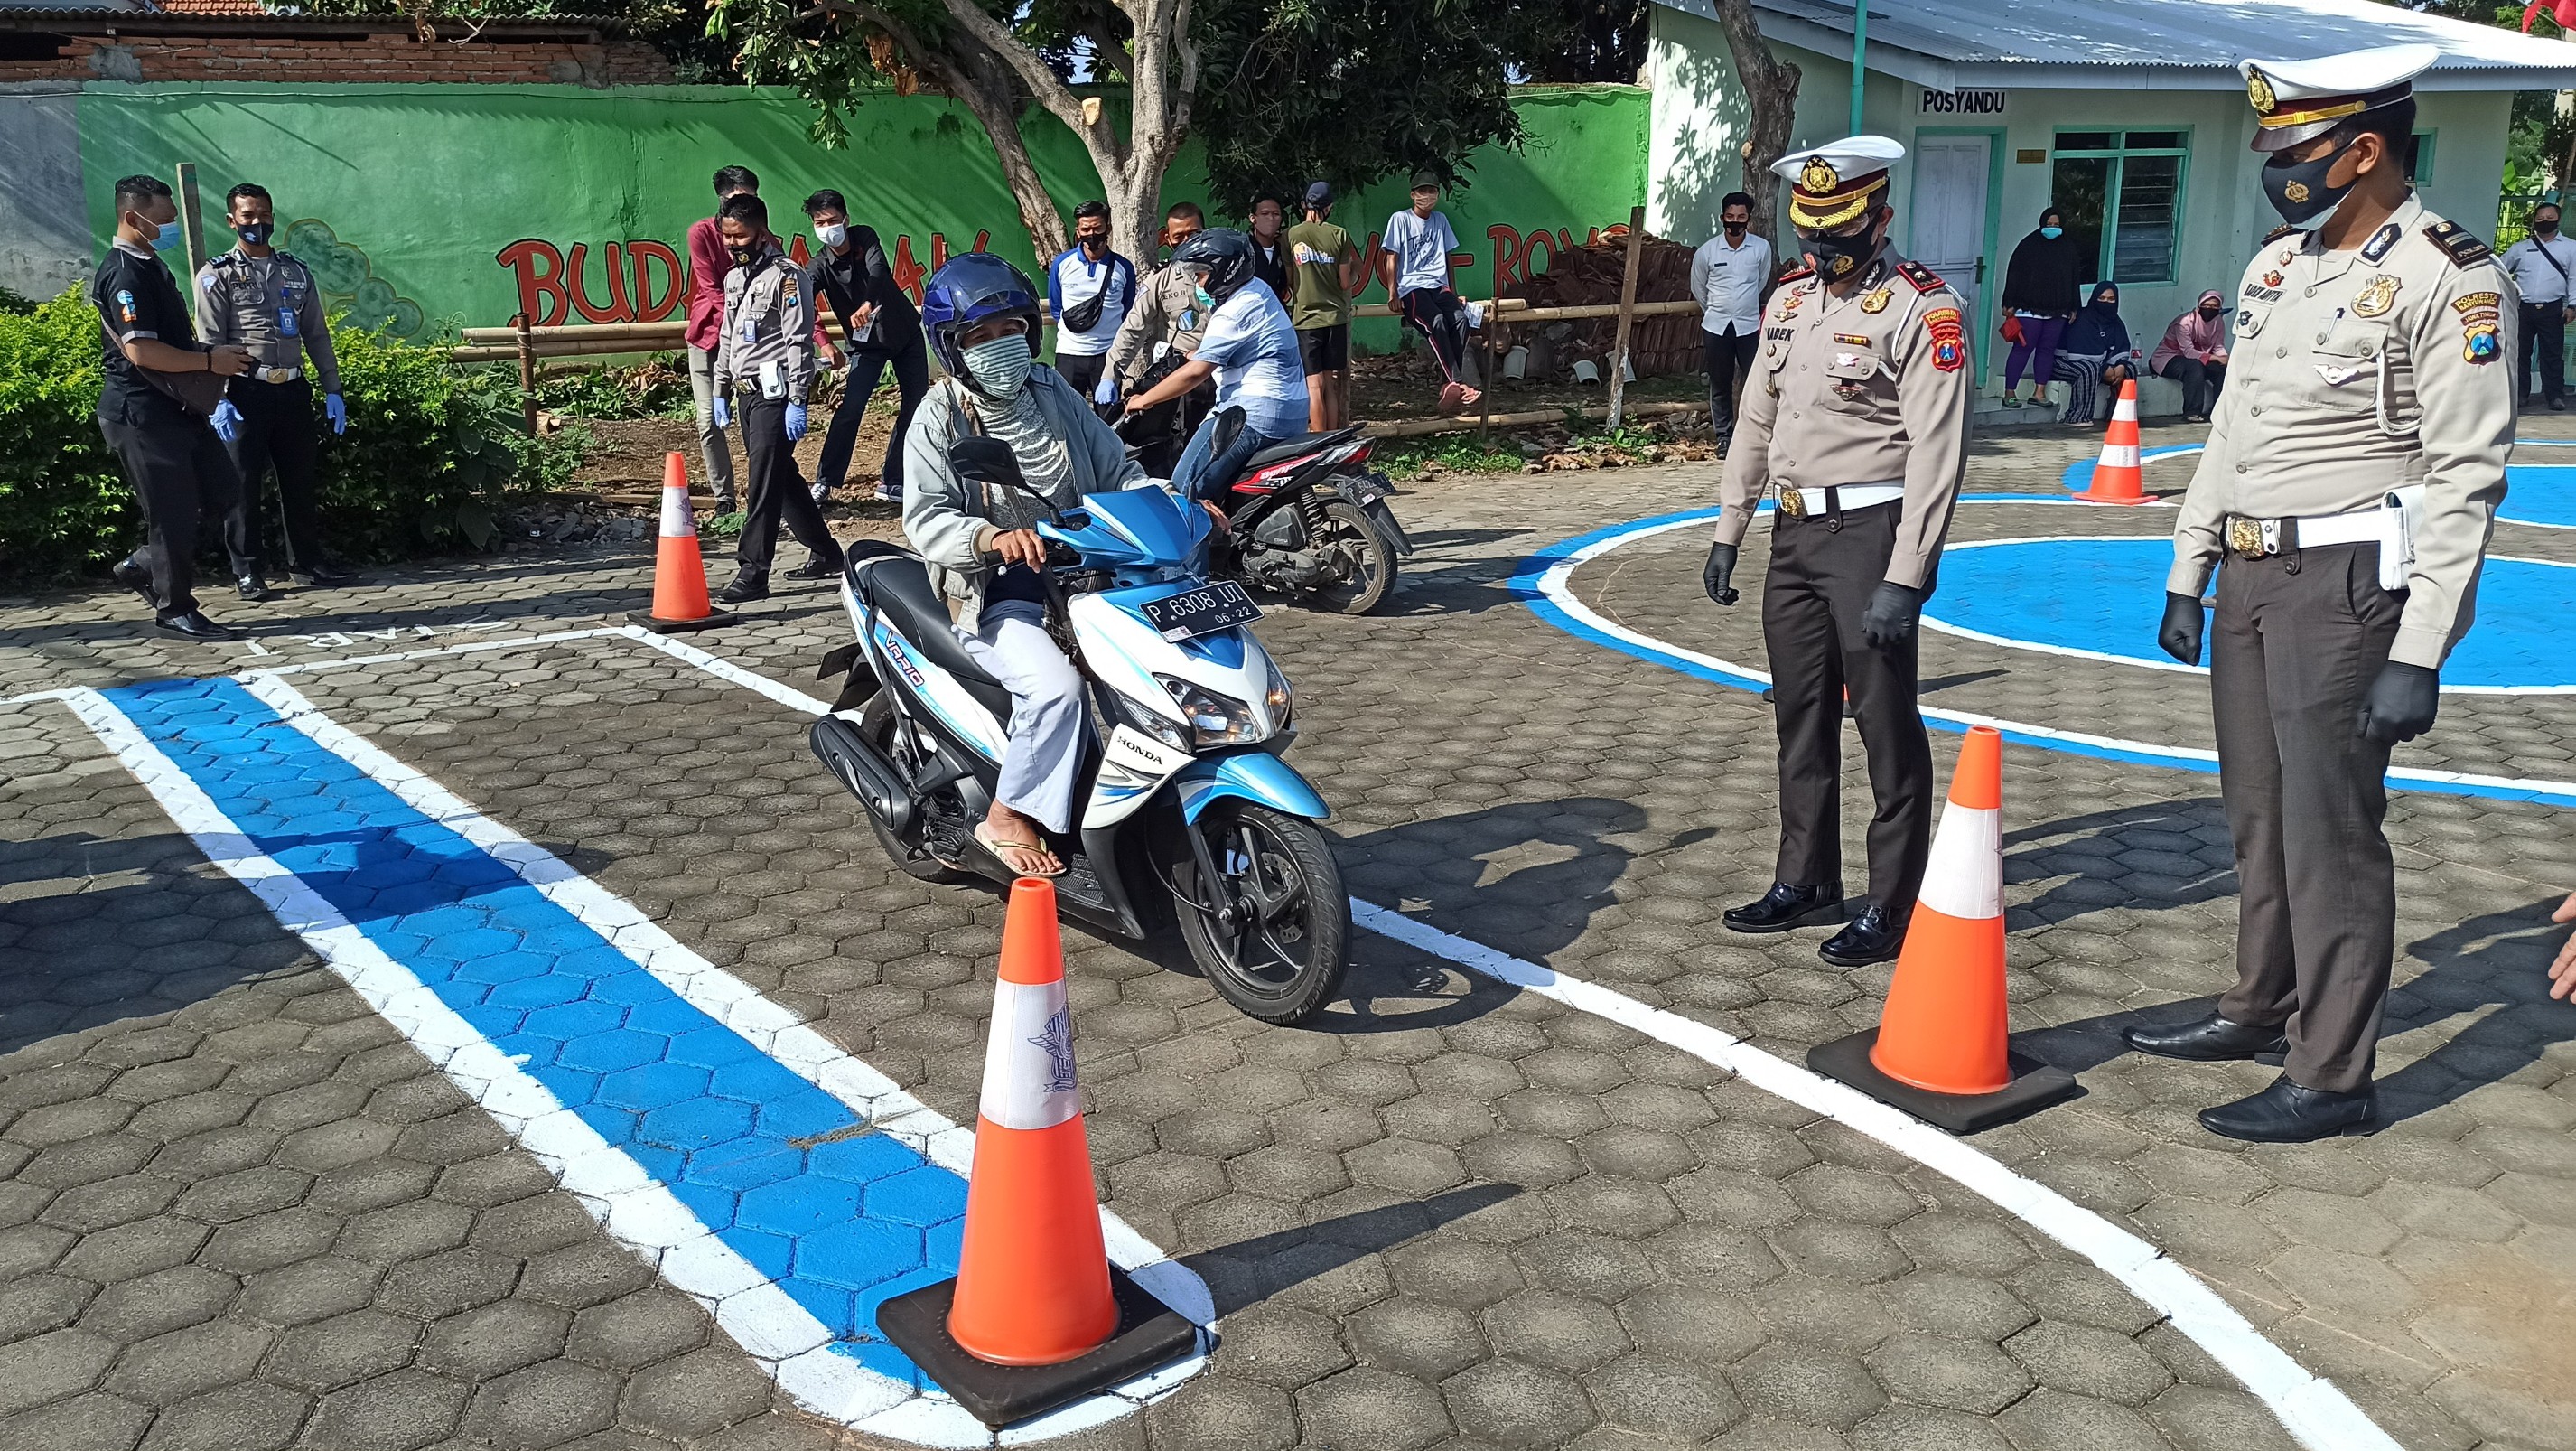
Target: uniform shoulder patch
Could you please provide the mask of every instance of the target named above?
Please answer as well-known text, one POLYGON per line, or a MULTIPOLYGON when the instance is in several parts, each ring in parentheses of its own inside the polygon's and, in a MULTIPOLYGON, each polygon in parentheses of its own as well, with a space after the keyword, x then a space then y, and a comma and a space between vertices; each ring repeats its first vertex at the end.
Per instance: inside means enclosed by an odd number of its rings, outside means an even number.
POLYGON ((2304 230, 2297 225, 2285 223, 2266 234, 2258 245, 2266 246, 2292 236, 2304 236, 2304 230))
POLYGON ((2441 221, 2424 228, 2424 235, 2451 258, 2455 264, 2464 267, 2474 265, 2492 258, 2494 253, 2486 242, 2451 221, 2441 221))
POLYGON ((1923 321, 1932 342, 1932 360, 1936 369, 1946 372, 1957 371, 1964 366, 1966 355, 1964 344, 1962 314, 1958 308, 1946 305, 1927 310, 1923 315, 1923 321))
POLYGON ((231 270, 239 268, 245 260, 235 253, 228 251, 219 254, 209 260, 209 267, 214 269, 231 270))
POLYGON ((1929 293, 1946 290, 1947 284, 1935 273, 1918 262, 1907 260, 1898 264, 1897 272, 1921 293, 1929 293))

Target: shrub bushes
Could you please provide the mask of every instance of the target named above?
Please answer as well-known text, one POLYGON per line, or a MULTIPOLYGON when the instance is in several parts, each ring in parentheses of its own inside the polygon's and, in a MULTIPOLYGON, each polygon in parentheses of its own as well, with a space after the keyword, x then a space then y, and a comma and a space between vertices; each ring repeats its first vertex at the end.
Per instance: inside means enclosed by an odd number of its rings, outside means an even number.
MULTIPOLYGON (((335 438, 323 426, 320 468, 324 530, 335 548, 355 558, 387 558, 491 543, 503 508, 568 481, 588 440, 576 430, 539 440, 523 429, 511 369, 462 369, 446 361, 449 339, 414 345, 384 334, 335 327, 333 334, 349 416, 348 434, 335 438)), ((94 413, 101 383, 101 335, 95 313, 76 288, 23 314, 0 313, 0 579, 19 584, 72 570, 99 567, 139 542, 139 519, 116 460, 100 436, 94 413)))

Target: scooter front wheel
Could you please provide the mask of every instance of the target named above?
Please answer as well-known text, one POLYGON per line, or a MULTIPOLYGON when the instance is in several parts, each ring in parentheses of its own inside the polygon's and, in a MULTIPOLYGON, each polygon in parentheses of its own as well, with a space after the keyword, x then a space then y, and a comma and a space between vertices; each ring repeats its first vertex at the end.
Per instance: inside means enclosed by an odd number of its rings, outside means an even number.
POLYGON ((1326 837, 1312 822, 1236 798, 1212 802, 1188 830, 1198 834, 1217 870, 1214 882, 1203 881, 1197 852, 1183 839, 1171 862, 1180 932, 1196 965, 1220 994, 1246 1015, 1274 1024, 1296 1024, 1312 1016, 1338 995, 1347 969, 1351 925, 1349 901, 1326 837))

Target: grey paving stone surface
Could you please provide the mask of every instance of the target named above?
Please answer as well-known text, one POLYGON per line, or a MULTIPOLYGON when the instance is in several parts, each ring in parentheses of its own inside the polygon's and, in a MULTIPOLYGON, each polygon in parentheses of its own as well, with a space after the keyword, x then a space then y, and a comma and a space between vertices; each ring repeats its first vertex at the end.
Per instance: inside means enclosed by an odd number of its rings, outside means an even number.
MULTIPOLYGON (((1260 1028, 1222 1006, 1170 941, 1120 944, 1067 934, 1098 1185, 1111 1208, 1206 1277, 1226 1318, 1212 1371, 1143 1416, 1063 1445, 1181 1447, 2265 1448, 2289 1444, 2260 1402, 2103 1273, 1948 1180, 1661 1044, 1362 934, 1348 1001, 1306 1032, 1260 1028)), ((789 1405, 694 1303, 663 1286, 192 845, 58 704, 0 705, 0 1448, 862 1446, 789 1405)), ((2190 1111, 2259 1086, 2264 1073, 2142 1061, 2116 1051, 2116 1029, 2218 991, 2232 953, 2232 863, 2211 777, 2013 747, 2007 754, 2007 871, 2014 1024, 2084 1081, 2086 1097, 1978 1140, 1985 1151, 2164 1247, 2411 1447, 2576 1448, 2561 1347, 2576 1336, 2576 1012, 2537 991, 2546 911, 2576 871, 2563 813, 2527 803, 2400 793, 2401 963, 2382 1060, 2389 1119, 2368 1135, 2277 1151, 2209 1139, 2190 1111)), ((1601 524, 1705 503, 1705 469, 1424 484, 1397 501, 1423 546, 1389 615, 1357 621, 1275 609, 1261 629, 1300 690, 1298 762, 1331 800, 1352 890, 1447 930, 1742 1035, 1784 1057, 1875 1020, 1888 971, 1827 971, 1807 935, 1734 938, 1715 919, 1770 877, 1770 728, 1757 701, 1573 639, 1532 616, 1503 585, 1525 553, 1601 524)), ((993 893, 919 885, 888 870, 852 805, 812 762, 793 712, 622 641, 583 641, 295 675, 321 708, 564 859, 953 1118, 972 1116, 1001 912, 993 893)), ((404 570, 376 588, 286 599, 257 653, 144 640, 111 595, 0 605, 0 691, 112 684, 595 626, 641 597, 641 560, 610 555, 404 570)), ((2206 703, 2167 676, 1938 638, 1927 647, 1928 703, 2146 740, 2204 743, 2206 703)), ((1676 534, 1595 561, 1575 586, 1603 614, 1695 650, 1759 663, 1751 606, 1720 613, 1697 596, 1697 539, 1676 534)), ((2562 777, 2565 697, 2456 699, 2408 763, 2562 777)), ((827 594, 789 593, 702 645, 800 688, 842 627, 827 594)), ((1971 487, 2042 490, 2091 440, 2049 436, 1979 444, 1971 487)), ((1961 538, 2068 530, 2069 509, 1963 509, 1961 538)), ((2163 515, 2084 512, 2083 531, 2157 533, 2163 515)), ((2507 527, 2511 552, 2569 559, 2564 543, 2507 527)), ((1855 855, 1866 785, 1854 771, 1845 788, 1855 855)))

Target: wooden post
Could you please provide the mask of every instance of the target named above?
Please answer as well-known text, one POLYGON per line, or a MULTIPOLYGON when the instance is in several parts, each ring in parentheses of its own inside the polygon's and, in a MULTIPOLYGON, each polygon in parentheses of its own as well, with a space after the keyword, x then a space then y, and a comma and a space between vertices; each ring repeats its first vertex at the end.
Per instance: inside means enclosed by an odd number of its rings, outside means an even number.
POLYGON ((1479 403, 1480 410, 1477 441, 1480 451, 1489 444, 1494 394, 1499 381, 1499 355, 1497 344, 1501 331, 1501 297, 1498 292, 1488 303, 1485 314, 1483 383, 1479 403))
POLYGON ((1631 208, 1614 350, 1611 360, 1607 426, 1615 432, 1622 423, 1624 385, 1638 288, 1644 230, 1645 208, 1641 205, 1631 208))
POLYGON ((537 433, 537 405, 534 393, 536 382, 535 351, 529 316, 524 312, 513 315, 512 324, 516 331, 523 418, 527 430, 532 439, 537 433))
MULTIPOLYGON (((176 168, 176 201, 182 234, 186 266, 185 278, 193 279, 204 269, 205 260, 201 235, 202 215, 199 188, 195 164, 181 161, 176 168)), ((193 285, 182 285, 182 293, 193 302, 195 291, 193 285)))

